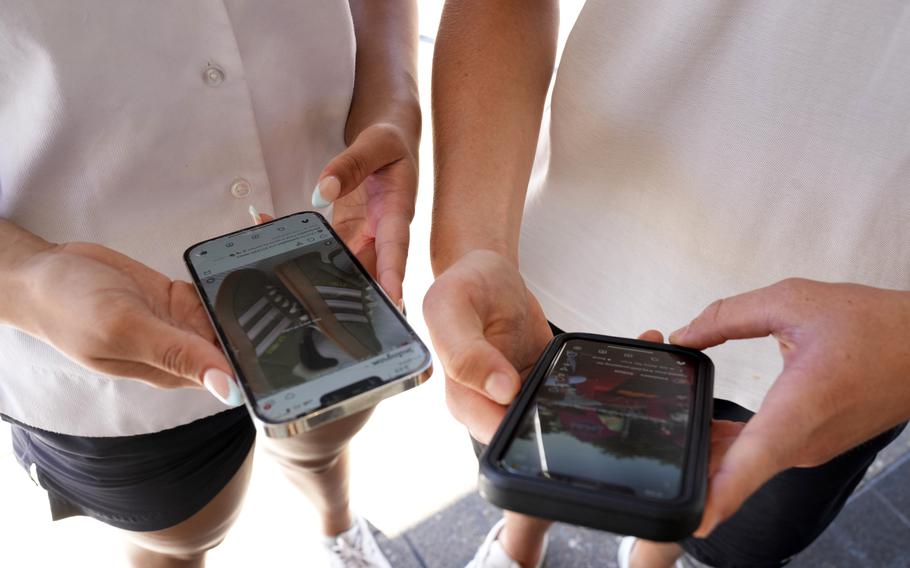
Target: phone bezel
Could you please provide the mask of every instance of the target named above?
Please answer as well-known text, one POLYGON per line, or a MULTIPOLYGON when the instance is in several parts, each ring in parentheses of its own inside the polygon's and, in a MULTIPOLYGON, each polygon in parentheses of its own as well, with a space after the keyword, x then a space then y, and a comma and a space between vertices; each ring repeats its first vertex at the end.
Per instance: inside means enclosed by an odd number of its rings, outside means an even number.
POLYGON ((244 394, 244 402, 251 414, 267 436, 276 438, 289 437, 370 408, 384 399, 419 385, 427 380, 432 374, 432 358, 429 350, 377 281, 373 278, 323 216, 317 212, 304 211, 277 218, 267 222, 214 237, 193 244, 184 251, 183 257, 197 293, 223 350, 226 355, 244 394), (387 381, 382 385, 329 405, 306 411, 286 420, 275 420, 260 414, 252 392, 233 352, 228 346, 227 338, 202 290, 201 280, 192 261, 191 252, 201 246, 236 235, 264 230, 268 225, 286 222, 295 217, 312 217, 327 230, 353 261, 358 270, 365 276, 394 315, 417 342, 424 354, 424 359, 416 370, 387 381))
POLYGON ((654 540, 669 541, 679 540, 694 531, 701 519, 706 493, 710 423, 713 405, 713 364, 708 356, 699 351, 666 344, 660 344, 633 339, 583 333, 564 333, 555 337, 539 359, 480 460, 479 492, 489 501, 503 508, 526 514, 654 540), (520 422, 551 365, 565 343, 575 339, 682 354, 699 361, 695 379, 693 410, 689 425, 680 491, 676 499, 664 500, 633 495, 605 488, 589 489, 563 482, 519 474, 506 469, 499 463, 513 439, 520 422))

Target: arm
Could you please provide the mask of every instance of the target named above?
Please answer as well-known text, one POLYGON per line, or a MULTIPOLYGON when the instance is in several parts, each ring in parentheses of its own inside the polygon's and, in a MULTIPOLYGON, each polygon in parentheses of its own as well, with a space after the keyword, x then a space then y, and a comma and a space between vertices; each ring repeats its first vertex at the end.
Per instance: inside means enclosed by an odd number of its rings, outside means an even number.
POLYGON ((350 0, 357 44, 354 92, 345 133, 346 142, 350 144, 369 126, 380 123, 387 123, 403 130, 413 154, 417 155, 421 126, 421 118, 417 80, 417 8, 415 0, 404 0, 377 2, 372 0, 350 0))
POLYGON ((21 308, 21 301, 28 284, 21 277, 20 267, 36 254, 51 249, 52 244, 6 220, 0 218, 0 324, 9 324, 22 319, 21 308))
POLYGON ((223 401, 233 404, 240 402, 226 359, 215 343, 214 334, 192 286, 185 282, 174 281, 144 265, 103 246, 86 243, 52 244, 6 220, 0 219, 0 324, 12 326, 51 345, 81 365, 102 373, 136 379, 161 388, 205 386, 223 401))
POLYGON ((558 25, 558 3, 551 0, 449 0, 445 5, 435 50, 433 72, 433 109, 436 186, 431 252, 434 270, 438 275, 469 250, 488 249, 498 252, 517 264, 518 238, 525 196, 538 138, 543 106, 554 65, 558 25))
POLYGON ((333 225, 364 265, 374 274, 393 300, 400 301, 409 241, 409 225, 414 214, 417 180, 417 158, 420 138, 421 120, 416 78, 417 24, 416 5, 413 0, 384 1, 350 0, 357 44, 354 92, 345 131, 348 148, 329 162, 321 173, 313 198, 313 207, 322 208, 334 202, 333 225))
POLYGON ((435 52, 433 85, 436 179, 431 255, 437 279, 424 299, 424 314, 436 349, 446 373, 447 402, 453 415, 480 441, 489 441, 525 376, 552 335, 537 300, 526 287, 517 266, 519 232, 526 189, 535 152, 542 111, 553 68, 558 20, 556 1, 484 0, 449 0, 444 11, 435 52))

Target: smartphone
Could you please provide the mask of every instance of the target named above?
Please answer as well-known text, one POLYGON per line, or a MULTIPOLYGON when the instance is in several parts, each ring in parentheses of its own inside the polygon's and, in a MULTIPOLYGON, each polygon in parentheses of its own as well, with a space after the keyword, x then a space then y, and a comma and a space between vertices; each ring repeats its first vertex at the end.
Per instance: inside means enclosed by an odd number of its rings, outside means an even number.
POLYGON ((570 333, 557 336, 543 353, 480 461, 480 495, 499 507, 530 515, 658 541, 676 541, 692 533, 700 522, 706 494, 710 424, 713 400, 713 363, 699 351, 669 345, 592 334, 570 333))
POLYGON ((184 258, 209 317, 243 391, 248 408, 260 427, 271 437, 288 437, 369 408, 383 399, 423 383, 431 374, 431 354, 407 321, 320 214, 305 211, 195 244, 185 251, 184 258))

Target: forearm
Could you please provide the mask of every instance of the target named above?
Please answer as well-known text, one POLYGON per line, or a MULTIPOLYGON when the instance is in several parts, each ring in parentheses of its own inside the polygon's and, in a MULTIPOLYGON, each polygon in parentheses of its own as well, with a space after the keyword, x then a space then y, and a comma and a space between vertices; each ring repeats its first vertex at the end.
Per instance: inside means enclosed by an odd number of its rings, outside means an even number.
POLYGON ((416 157, 420 137, 421 119, 417 81, 417 6, 414 0, 393 0, 378 2, 374 0, 350 0, 357 42, 355 80, 352 102, 345 133, 346 140, 349 145, 358 134, 371 125, 379 123, 388 123, 401 128, 412 146, 411 150, 416 157))
POLYGON ((436 183, 431 251, 434 271, 437 275, 468 251, 479 248, 495 250, 517 263, 519 231, 526 192, 535 153, 544 101, 553 70, 558 26, 558 3, 553 0, 449 0, 445 7, 435 48, 432 97, 433 101, 434 147, 436 183))
POLYGON ((18 312, 22 305, 23 292, 27 289, 28 282, 23 281, 21 267, 31 258, 35 255, 51 248, 53 244, 31 233, 4 219, 0 219, 0 323, 13 325, 18 318, 18 312))

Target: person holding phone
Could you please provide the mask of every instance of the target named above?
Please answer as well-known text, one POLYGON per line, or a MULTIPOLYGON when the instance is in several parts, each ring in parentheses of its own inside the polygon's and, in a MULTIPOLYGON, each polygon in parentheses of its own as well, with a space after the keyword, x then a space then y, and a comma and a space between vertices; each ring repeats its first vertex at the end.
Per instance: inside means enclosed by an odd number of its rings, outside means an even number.
MULTIPOLYGON (((250 476, 254 430, 246 408, 236 408, 240 393, 194 288, 187 281, 180 254, 189 244, 250 225, 249 208, 277 216, 322 207, 340 236, 396 302, 401 302, 410 221, 413 217, 421 120, 416 85, 416 2, 264 2, 113 4, 89 0, 67 3, 2 1, 0 12, 0 290, 0 415, 11 424, 16 457, 48 494, 54 519, 84 514, 126 531, 133 566, 202 566, 206 551, 221 541, 237 515, 250 476)), ((332 565, 388 566, 365 521, 349 511, 347 443, 371 415, 367 410, 299 436, 264 443, 318 510, 332 565)))
MULTIPOLYGON (((684 551, 713 566, 779 566, 812 542, 836 516, 878 451, 897 435, 910 415, 910 350, 910 201, 907 197, 910 86, 904 54, 910 49, 910 29, 902 2, 885 1, 861 8, 824 2, 747 5, 716 2, 638 3, 588 0, 571 32, 554 78, 558 2, 448 0, 435 50, 433 96, 436 178, 432 258, 437 280, 425 298, 424 312, 446 376, 448 406, 479 443, 487 443, 551 335, 547 318, 565 330, 624 336, 649 328, 673 329, 690 320, 699 306, 711 306, 685 329, 670 335, 671 342, 708 351, 716 365, 715 414, 708 500, 700 529, 679 544, 625 539, 620 548, 621 566, 671 566, 684 551), (728 341, 772 335, 776 340, 728 341)), ((472 567, 539 566, 542 560, 548 522, 507 512, 478 550, 472 567)))

